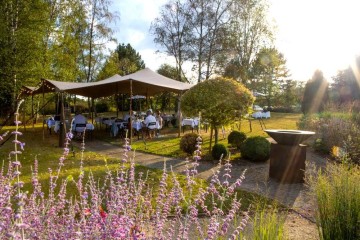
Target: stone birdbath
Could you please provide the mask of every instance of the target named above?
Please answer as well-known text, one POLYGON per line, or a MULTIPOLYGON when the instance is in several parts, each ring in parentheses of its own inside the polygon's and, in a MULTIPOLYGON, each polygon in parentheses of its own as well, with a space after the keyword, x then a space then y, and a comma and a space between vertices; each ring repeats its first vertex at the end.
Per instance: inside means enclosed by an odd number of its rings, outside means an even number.
POLYGON ((277 142, 271 142, 270 161, 269 176, 274 179, 280 182, 285 183, 303 183, 304 181, 305 166, 306 154, 306 145, 301 144, 307 139, 314 135, 316 133, 310 131, 292 130, 272 129, 267 130, 263 130, 270 136, 277 142))

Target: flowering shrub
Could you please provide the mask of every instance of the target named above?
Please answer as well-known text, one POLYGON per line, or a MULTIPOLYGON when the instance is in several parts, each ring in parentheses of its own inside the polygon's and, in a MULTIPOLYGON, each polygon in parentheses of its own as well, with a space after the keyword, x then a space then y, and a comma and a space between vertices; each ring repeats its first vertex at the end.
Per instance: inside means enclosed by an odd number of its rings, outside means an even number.
MULTIPOLYGON (((172 239, 216 239, 220 238, 235 239, 244 228, 249 218, 246 211, 238 221, 241 204, 235 190, 243 181, 245 172, 237 179, 230 182, 231 165, 228 161, 225 165, 225 172, 220 180, 219 171, 214 174, 208 186, 195 191, 197 168, 201 153, 201 137, 197 138, 197 148, 192 161, 185 172, 186 182, 186 194, 181 186, 177 176, 173 172, 167 173, 165 166, 157 193, 147 181, 147 174, 141 173, 135 173, 135 166, 134 157, 129 156, 131 149, 126 138, 123 156, 116 173, 107 170, 103 183, 99 184, 91 174, 86 180, 82 159, 80 163, 78 179, 70 175, 66 179, 60 182, 59 175, 69 153, 69 144, 72 137, 71 133, 66 134, 65 148, 56 170, 49 169, 50 175, 50 185, 49 192, 44 193, 38 176, 38 163, 35 158, 32 173, 32 190, 28 192, 22 191, 24 183, 20 179, 21 163, 18 156, 25 145, 18 139, 21 135, 17 128, 20 123, 17 119, 18 113, 16 113, 16 130, 11 133, 15 135, 14 150, 10 154, 8 168, 3 167, 0 173, 0 239, 163 239, 167 238, 172 239), (72 183, 76 185, 78 195, 67 197, 67 185, 72 183), (229 207, 225 210, 225 201, 231 201, 229 207), (210 199, 211 205, 205 205, 205 199, 210 199), (208 221, 202 220, 201 215, 206 216, 208 221)), ((82 142, 82 154, 86 145, 82 142)))
POLYGON ((323 152, 330 153, 334 146, 340 147, 345 150, 348 154, 349 159, 354 162, 358 162, 358 156, 360 156, 360 150, 359 146, 360 140, 359 136, 360 132, 360 129, 357 123, 353 121, 350 114, 347 115, 343 114, 337 114, 323 113, 319 115, 307 115, 303 117, 300 121, 298 125, 300 129, 310 130, 315 131, 316 135, 314 145, 315 149, 323 152))

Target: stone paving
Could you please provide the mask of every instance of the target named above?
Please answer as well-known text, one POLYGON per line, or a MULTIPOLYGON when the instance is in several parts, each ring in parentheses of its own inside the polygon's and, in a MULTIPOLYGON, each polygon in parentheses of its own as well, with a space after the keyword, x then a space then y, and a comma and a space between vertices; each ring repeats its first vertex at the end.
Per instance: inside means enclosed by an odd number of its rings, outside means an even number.
MULTIPOLYGON (((281 184, 274 180, 268 177, 269 166, 269 162, 261 163, 254 163, 243 160, 233 165, 232 172, 233 180, 240 176, 245 169, 247 169, 241 188, 249 191, 258 193, 280 201, 283 204, 309 217, 313 215, 311 210, 314 209, 312 197, 308 195, 308 188, 303 184, 281 184)), ((164 161, 166 161, 167 169, 170 170, 170 166, 172 166, 173 171, 181 173, 185 170, 185 163, 184 159, 178 159, 140 152, 135 152, 135 163, 152 168, 162 169, 164 166, 164 161)), ((86 142, 86 149, 92 151, 112 157, 121 159, 123 151, 122 147, 98 140, 94 140, 86 142)), ((208 180, 216 169, 218 169, 219 165, 211 162, 204 162, 200 162, 198 169, 198 177, 208 180)), ((307 162, 313 163, 318 167, 324 167, 327 160, 319 156, 308 149, 307 154, 307 162)), ((220 170, 221 171, 225 168, 221 165, 220 170)))

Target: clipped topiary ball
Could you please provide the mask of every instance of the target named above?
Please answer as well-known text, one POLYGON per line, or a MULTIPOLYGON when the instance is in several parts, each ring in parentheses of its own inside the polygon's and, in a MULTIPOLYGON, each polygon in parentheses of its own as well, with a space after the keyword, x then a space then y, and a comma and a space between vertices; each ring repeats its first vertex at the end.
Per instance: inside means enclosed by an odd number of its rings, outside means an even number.
POLYGON ((228 151, 226 147, 222 144, 215 144, 212 149, 212 157, 216 160, 220 160, 220 159, 222 155, 222 159, 225 159, 227 156, 228 155, 228 151))
POLYGON ((196 146, 197 142, 196 140, 198 136, 196 133, 187 133, 181 138, 180 143, 180 148, 181 150, 189 155, 193 155, 194 151, 196 150, 196 146))
POLYGON ((270 155, 270 142, 264 137, 258 136, 254 136, 256 137, 250 137, 246 139, 243 143, 240 148, 241 155, 243 158, 258 162, 265 161, 269 159, 270 155))
POLYGON ((237 131, 232 131, 228 136, 228 143, 237 148, 240 149, 241 144, 245 141, 247 137, 245 133, 237 131))

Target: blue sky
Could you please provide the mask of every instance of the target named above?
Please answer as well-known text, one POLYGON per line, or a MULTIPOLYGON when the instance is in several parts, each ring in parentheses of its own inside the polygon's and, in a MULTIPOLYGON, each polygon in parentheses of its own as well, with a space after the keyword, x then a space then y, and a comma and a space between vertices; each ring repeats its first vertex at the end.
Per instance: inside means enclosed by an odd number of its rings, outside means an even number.
MULTIPOLYGON (((360 8, 360 1, 354 0, 269 0, 270 6, 269 17, 277 25, 275 46, 282 52, 287 60, 287 65, 292 75, 292 78, 296 80, 306 80, 310 78, 315 70, 318 68, 324 72, 325 77, 329 80, 336 74, 337 70, 347 68, 351 63, 356 55, 360 54, 360 33, 358 25, 358 11, 360 8)), ((167 57, 162 54, 155 54, 155 52, 161 48, 153 43, 153 36, 150 35, 149 30, 151 22, 155 19, 158 14, 160 7, 166 3, 166 0, 114 0, 112 7, 112 11, 116 11, 120 13, 120 18, 115 25, 115 36, 119 43, 130 43, 141 55, 147 67, 156 70, 163 63, 173 63, 173 59, 167 57)), ((187 74, 191 75, 189 69, 187 74)))

